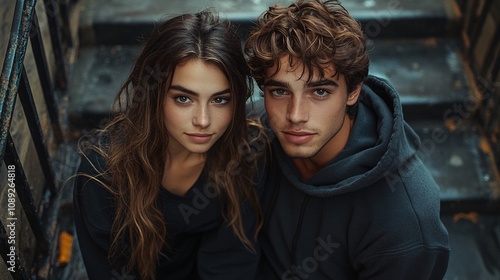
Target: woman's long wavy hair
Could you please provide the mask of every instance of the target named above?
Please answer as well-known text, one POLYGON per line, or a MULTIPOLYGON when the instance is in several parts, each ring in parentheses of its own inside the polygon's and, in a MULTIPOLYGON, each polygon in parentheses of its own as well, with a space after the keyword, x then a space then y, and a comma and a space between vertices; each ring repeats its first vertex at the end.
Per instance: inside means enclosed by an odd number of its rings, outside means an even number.
POLYGON ((115 214, 112 227, 112 242, 109 255, 111 259, 123 252, 123 242, 131 243, 128 269, 136 272, 143 279, 154 278, 158 259, 163 249, 167 248, 166 239, 168 232, 162 213, 157 205, 169 138, 165 128, 163 103, 176 66, 192 59, 200 59, 215 65, 225 74, 229 82, 233 101, 231 122, 224 134, 207 153, 205 167, 208 182, 217 186, 225 220, 246 247, 250 250, 254 250, 253 243, 262 225, 262 217, 253 180, 256 164, 251 141, 257 141, 259 136, 249 139, 247 135, 249 126, 255 125, 261 131, 258 123, 254 123, 245 117, 245 103, 252 93, 252 83, 242 50, 241 41, 234 27, 229 21, 220 19, 215 12, 206 10, 195 14, 186 14, 178 16, 156 26, 138 58, 132 71, 116 99, 116 115, 104 128, 97 131, 97 139, 107 139, 86 147, 96 151, 103 156, 106 162, 106 169, 102 177, 111 183, 104 186, 115 196, 115 214), (246 236, 243 227, 241 210, 244 203, 248 203, 256 214, 257 229, 254 236, 246 236))
POLYGON ((267 74, 267 70, 277 64, 275 75, 280 69, 279 61, 284 55, 289 55, 289 62, 291 67, 298 66, 300 61, 303 65, 302 74, 307 73, 309 78, 313 77, 314 71, 318 71, 320 75, 324 77, 324 68, 334 65, 337 70, 335 74, 342 73, 346 80, 348 93, 352 92, 365 78, 368 74, 369 60, 366 50, 364 36, 360 25, 337 0, 299 0, 286 7, 276 5, 271 7, 258 18, 255 29, 251 32, 245 46, 245 51, 248 57, 248 63, 252 73, 259 86, 263 84, 267 74))

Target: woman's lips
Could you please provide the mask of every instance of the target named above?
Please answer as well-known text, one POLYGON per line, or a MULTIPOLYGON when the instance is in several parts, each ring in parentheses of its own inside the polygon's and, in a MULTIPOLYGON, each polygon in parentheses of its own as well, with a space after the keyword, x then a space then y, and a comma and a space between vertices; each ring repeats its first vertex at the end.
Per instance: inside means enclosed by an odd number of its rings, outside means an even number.
POLYGON ((202 144, 206 143, 212 139, 213 134, 209 134, 191 133, 186 133, 186 134, 191 141, 198 144, 202 144))

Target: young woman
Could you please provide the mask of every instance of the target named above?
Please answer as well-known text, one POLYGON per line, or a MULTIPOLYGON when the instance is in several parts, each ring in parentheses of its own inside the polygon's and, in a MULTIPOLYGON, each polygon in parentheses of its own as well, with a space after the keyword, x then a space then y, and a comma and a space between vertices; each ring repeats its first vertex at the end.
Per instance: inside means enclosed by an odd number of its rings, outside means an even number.
POLYGON ((253 141, 258 140, 262 128, 245 117, 245 105, 252 92, 252 84, 241 48, 241 42, 235 30, 228 21, 219 19, 214 12, 205 11, 198 13, 178 16, 156 26, 117 98, 118 112, 109 124, 82 143, 82 161, 76 181, 74 196, 76 230, 84 262, 90 279, 133 279, 128 276, 148 279, 253 279, 258 260, 258 249, 254 243, 262 222, 254 178, 257 173, 253 141), (249 134, 256 135, 251 140, 249 134))

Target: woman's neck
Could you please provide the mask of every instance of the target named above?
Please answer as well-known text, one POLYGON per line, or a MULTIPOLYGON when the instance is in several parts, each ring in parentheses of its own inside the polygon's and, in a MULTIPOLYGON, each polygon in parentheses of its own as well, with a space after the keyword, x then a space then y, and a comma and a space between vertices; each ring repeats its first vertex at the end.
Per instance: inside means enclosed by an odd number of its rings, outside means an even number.
POLYGON ((201 154, 199 153, 193 153, 185 150, 181 152, 173 152, 167 151, 165 158, 165 167, 173 166, 177 165, 188 166, 204 165, 206 158, 206 153, 201 154))
POLYGON ((180 196, 184 196, 198 179, 204 167, 206 159, 206 154, 192 153, 185 151, 186 152, 173 153, 167 153, 165 163, 162 179, 162 186, 170 192, 180 196))

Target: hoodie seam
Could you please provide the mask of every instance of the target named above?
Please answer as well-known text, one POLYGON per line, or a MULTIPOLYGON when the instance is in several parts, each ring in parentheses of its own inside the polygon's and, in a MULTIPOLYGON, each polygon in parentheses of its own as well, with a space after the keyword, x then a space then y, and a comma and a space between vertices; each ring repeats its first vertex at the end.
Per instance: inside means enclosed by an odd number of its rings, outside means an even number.
MULTIPOLYGON (((422 226, 420 218, 415 209, 413 201, 407 190, 407 186, 405 178, 401 175, 399 169, 398 170, 398 175, 401 179, 405 193, 411 206, 416 219, 418 223, 420 238, 422 244, 425 244, 424 239, 425 241, 423 234, 422 226)), ((414 155, 410 158, 414 158, 416 156, 414 155)), ((414 165, 413 168, 416 168, 414 165)))
POLYGON ((394 254, 409 253, 422 249, 425 251, 433 251, 446 253, 450 251, 450 249, 444 247, 438 246, 427 246, 423 244, 417 244, 419 245, 415 245, 399 249, 383 251, 369 256, 362 260, 360 261, 365 262, 366 262, 374 258, 387 256, 396 255, 394 254))
POLYGON ((302 230, 302 226, 304 217, 304 214, 306 210, 306 204, 307 206, 309 200, 309 196, 305 196, 303 201, 301 207, 299 215, 299 219, 298 221, 296 230, 292 241, 292 261, 294 262, 296 261, 297 249, 299 237, 302 230))

